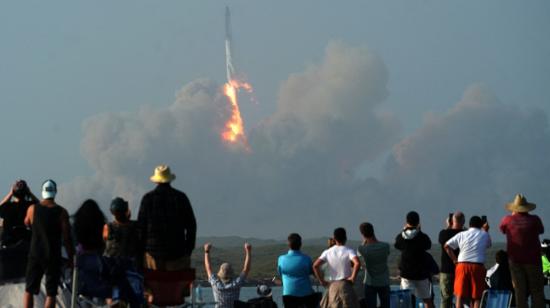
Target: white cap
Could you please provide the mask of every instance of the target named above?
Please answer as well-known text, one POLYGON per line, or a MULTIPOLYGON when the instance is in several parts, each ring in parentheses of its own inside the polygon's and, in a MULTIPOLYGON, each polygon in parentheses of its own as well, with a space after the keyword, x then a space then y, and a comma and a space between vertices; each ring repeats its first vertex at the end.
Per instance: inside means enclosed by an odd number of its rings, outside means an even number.
POLYGON ((42 186, 42 198, 45 199, 52 199, 56 196, 57 190, 57 186, 55 182, 53 180, 49 179, 50 180, 45 181, 42 186))

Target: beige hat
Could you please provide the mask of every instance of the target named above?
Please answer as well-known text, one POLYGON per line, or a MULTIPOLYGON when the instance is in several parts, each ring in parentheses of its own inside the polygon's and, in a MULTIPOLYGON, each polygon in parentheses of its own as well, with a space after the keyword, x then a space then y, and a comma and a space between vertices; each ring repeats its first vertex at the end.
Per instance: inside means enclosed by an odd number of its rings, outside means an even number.
POLYGON ((517 194, 514 199, 513 202, 509 203, 506 204, 506 208, 508 211, 515 212, 527 212, 531 211, 536 208, 536 204, 532 203, 529 203, 526 199, 522 194, 517 194))
POLYGON ((150 180, 155 183, 168 183, 172 181, 176 178, 175 174, 172 174, 168 165, 160 165, 156 167, 154 171, 154 175, 150 177, 150 180))
POLYGON ((222 263, 218 272, 218 276, 222 282, 226 283, 230 282, 233 278, 234 276, 234 272, 232 266, 228 263, 222 263))

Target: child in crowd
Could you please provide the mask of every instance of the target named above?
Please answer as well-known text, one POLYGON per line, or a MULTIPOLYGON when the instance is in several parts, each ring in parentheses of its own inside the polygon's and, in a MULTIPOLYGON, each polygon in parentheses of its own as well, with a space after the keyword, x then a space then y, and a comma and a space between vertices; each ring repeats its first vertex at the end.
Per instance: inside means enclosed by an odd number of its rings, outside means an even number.
MULTIPOLYGON (((127 201, 117 196, 111 203, 110 210, 114 217, 114 221, 104 225, 103 230, 103 238, 105 241, 105 262, 109 265, 111 278, 114 287, 113 296, 125 302, 129 303, 131 307, 138 306, 143 302, 143 290, 139 287, 142 283, 142 277, 137 274, 138 260, 137 260, 139 245, 139 230, 135 221, 130 220, 131 215, 127 201)), ((108 303, 112 302, 109 298, 108 303)))
POLYGON ((105 255, 111 257, 121 257, 134 259, 138 252, 139 238, 139 230, 135 221, 130 220, 131 213, 129 212, 128 202, 121 198, 119 197, 112 200, 110 208, 111 212, 114 217, 114 221, 104 225, 103 230, 103 237, 106 244, 105 255))

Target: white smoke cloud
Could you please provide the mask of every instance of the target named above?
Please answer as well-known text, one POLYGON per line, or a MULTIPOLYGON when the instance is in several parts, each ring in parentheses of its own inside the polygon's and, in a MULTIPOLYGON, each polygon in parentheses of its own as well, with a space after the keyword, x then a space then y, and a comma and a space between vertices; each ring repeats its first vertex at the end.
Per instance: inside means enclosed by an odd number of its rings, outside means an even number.
MULTIPOLYGON (((349 222, 348 214, 339 217, 342 196, 348 194, 350 185, 354 181, 353 170, 363 161, 376 158, 397 140, 398 122, 391 115, 377 113, 376 108, 387 95, 387 71, 380 58, 364 48, 354 48, 341 43, 331 43, 327 48, 324 61, 290 77, 280 89, 277 112, 249 132, 251 153, 239 147, 229 146, 222 142, 219 135, 229 114, 229 105, 221 94, 220 87, 209 81, 201 80, 192 82, 179 93, 175 103, 165 108, 144 108, 136 113, 107 113, 90 118, 84 124, 84 137, 82 143, 82 154, 96 173, 91 177, 81 177, 63 187, 60 196, 65 204, 74 208, 86 197, 96 198, 107 208, 108 200, 119 195, 130 200, 135 212, 143 194, 154 186, 147 181, 154 167, 161 163, 168 163, 178 177, 174 185, 187 193, 192 201, 199 223, 199 232, 206 234, 234 234, 270 237, 284 235, 293 230, 310 236, 327 233, 327 226, 318 223, 332 216, 335 222, 349 222)), ((353 215, 353 208, 343 210, 353 215)))
POLYGON ((400 124, 392 115, 377 110, 387 96, 388 72, 381 59, 365 48, 351 47, 342 43, 330 43, 322 62, 290 76, 281 86, 275 113, 258 124, 248 133, 251 153, 240 147, 230 146, 221 141, 220 134, 230 113, 229 104, 221 94, 220 86, 208 80, 193 81, 180 91, 175 102, 167 107, 145 107, 137 112, 101 114, 84 122, 83 155, 95 172, 91 177, 80 177, 61 187, 60 200, 73 211, 86 197, 97 198, 106 210, 109 199, 119 196, 129 199, 135 212, 142 195, 153 187, 148 178, 157 164, 168 163, 177 175, 174 186, 189 194, 199 223, 199 235, 242 235, 274 238, 296 231, 308 236, 328 235, 337 225, 350 228, 350 234, 355 236, 358 223, 367 220, 372 221, 383 239, 389 240, 400 229, 407 211, 415 209, 420 212, 424 227, 433 237, 449 211, 460 209, 468 215, 487 214, 493 225, 504 214, 503 205, 518 191, 540 205, 536 212, 542 217, 549 217, 545 207, 550 201, 546 191, 550 184, 550 139, 546 115, 540 110, 528 110, 500 103, 490 91, 478 85, 469 88, 460 102, 445 114, 428 116, 423 126, 406 138, 399 140, 400 124), (355 176, 358 167, 365 162, 379 160, 388 152, 392 153, 380 177, 361 180, 355 176))
POLYGON ((411 135, 395 145, 382 184, 385 190, 384 199, 401 211, 401 218, 407 210, 417 209, 423 216, 428 231, 435 235, 437 230, 441 228, 447 213, 462 209, 468 217, 472 215, 487 215, 494 228, 493 234, 498 234, 498 223, 505 214, 504 204, 511 201, 516 193, 524 193, 528 199, 540 204, 535 213, 544 218, 550 214, 546 205, 550 203, 550 197, 547 192, 550 185, 550 135, 548 129, 548 118, 542 110, 525 110, 517 106, 500 103, 489 89, 481 85, 473 85, 467 89, 461 101, 445 114, 428 116, 422 127, 411 135))

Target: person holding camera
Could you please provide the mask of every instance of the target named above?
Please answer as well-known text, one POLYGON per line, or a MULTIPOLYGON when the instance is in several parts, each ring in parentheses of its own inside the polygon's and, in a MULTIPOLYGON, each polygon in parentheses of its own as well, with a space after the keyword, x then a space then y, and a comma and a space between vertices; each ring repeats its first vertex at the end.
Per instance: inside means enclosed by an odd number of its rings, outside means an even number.
POLYGON ((394 247, 401 252, 401 256, 398 267, 400 272, 401 280, 400 285, 401 289, 410 289, 413 295, 422 300, 426 308, 433 308, 434 306, 432 295, 432 283, 431 279, 432 275, 430 267, 427 261, 431 261, 428 251, 431 247, 432 243, 428 235, 421 231, 419 214, 415 211, 410 211, 406 216, 406 223, 402 231, 396 237, 394 247))
MULTIPOLYGON (((454 236, 464 230, 465 218, 463 213, 459 211, 450 214, 446 222, 447 227, 439 232, 439 242, 442 248, 439 278, 440 282, 441 302, 440 307, 445 308, 449 308, 453 307, 453 288, 455 276, 455 265, 446 252, 444 248, 446 242, 454 236)), ((455 250, 455 254, 458 255, 459 249, 455 250)))
POLYGON ((24 220, 29 206, 38 202, 38 200, 30 190, 27 184, 24 180, 17 180, 13 185, 8 193, 0 203, 0 216, 3 220, 3 228, 0 240, 0 247, 6 247, 15 244, 24 239, 30 239, 30 231, 25 227, 24 220))
POLYGON ((486 269, 484 265, 486 258, 486 251, 491 245, 491 239, 488 232, 489 228, 488 223, 478 216, 472 216, 469 223, 469 229, 459 233, 454 236, 445 243, 444 248, 451 259, 456 266, 455 270, 454 291, 456 298, 456 307, 462 307, 466 302, 471 300, 470 307, 479 308, 480 306, 482 295, 486 288, 485 278, 486 274, 486 269), (457 257, 455 253, 456 248, 460 251, 457 257))

